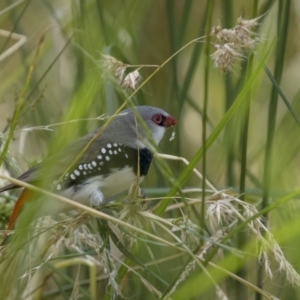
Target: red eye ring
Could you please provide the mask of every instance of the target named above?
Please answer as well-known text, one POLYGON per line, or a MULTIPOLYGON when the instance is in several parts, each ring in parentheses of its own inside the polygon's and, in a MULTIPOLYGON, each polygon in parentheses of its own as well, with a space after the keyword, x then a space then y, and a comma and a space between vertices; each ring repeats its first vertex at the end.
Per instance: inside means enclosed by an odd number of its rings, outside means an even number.
POLYGON ((163 116, 160 114, 156 114, 152 117, 152 121, 157 124, 159 125, 163 125, 163 116))

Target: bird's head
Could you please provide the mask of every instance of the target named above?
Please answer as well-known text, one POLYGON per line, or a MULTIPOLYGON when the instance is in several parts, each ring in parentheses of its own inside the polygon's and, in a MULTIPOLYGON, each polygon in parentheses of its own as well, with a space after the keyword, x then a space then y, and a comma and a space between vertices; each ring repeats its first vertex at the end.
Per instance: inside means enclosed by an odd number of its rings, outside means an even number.
POLYGON ((165 132, 165 129, 178 123, 172 116, 163 110, 159 108, 148 106, 136 106, 134 110, 130 109, 127 109, 123 111, 114 119, 109 127, 114 130, 115 134, 118 134, 118 139, 124 144, 134 147, 145 147, 145 141, 149 139, 149 134, 152 134, 152 137, 155 143, 158 144, 162 138, 165 132), (150 130, 145 129, 145 124, 148 129, 150 130))

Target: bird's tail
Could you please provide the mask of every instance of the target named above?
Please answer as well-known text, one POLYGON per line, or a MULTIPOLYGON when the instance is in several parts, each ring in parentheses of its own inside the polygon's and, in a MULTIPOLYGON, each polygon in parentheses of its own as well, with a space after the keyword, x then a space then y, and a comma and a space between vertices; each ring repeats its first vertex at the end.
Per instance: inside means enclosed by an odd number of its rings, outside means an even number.
POLYGON ((28 201, 29 197, 28 196, 30 192, 28 189, 24 189, 17 201, 13 209, 13 211, 10 217, 9 222, 7 226, 7 230, 12 230, 15 224, 16 220, 20 213, 21 209, 26 201, 28 201))
POLYGON ((21 210, 23 207, 24 203, 28 201, 30 199, 29 194, 30 194, 30 190, 26 189, 24 189, 17 201, 14 207, 7 226, 6 231, 4 234, 3 241, 2 240, 1 246, 5 245, 7 242, 7 235, 8 231, 12 230, 16 222, 16 220, 20 214, 21 210))

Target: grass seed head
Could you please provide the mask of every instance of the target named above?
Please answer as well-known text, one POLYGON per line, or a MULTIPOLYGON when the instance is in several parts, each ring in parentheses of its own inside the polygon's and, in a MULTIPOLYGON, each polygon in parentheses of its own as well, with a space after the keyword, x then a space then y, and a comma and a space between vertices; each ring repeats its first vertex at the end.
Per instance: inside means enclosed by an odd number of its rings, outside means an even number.
POLYGON ((214 46, 216 50, 211 56, 214 61, 214 63, 215 67, 221 70, 222 72, 227 73, 231 71, 235 62, 239 60, 242 60, 244 56, 240 53, 234 49, 234 44, 232 43, 228 43, 222 45, 216 44, 212 45, 214 46))
POLYGON ((231 72, 235 63, 242 60, 246 58, 245 53, 247 51, 252 51, 258 43, 260 41, 259 36, 254 30, 259 24, 258 20, 262 17, 248 20, 239 17, 237 21, 237 25, 230 29, 224 29, 219 25, 212 28, 211 35, 216 37, 220 43, 213 45, 216 50, 211 56, 214 61, 215 67, 219 69, 224 73, 231 72))
POLYGON ((128 66, 122 62, 109 55, 102 54, 102 66, 104 70, 114 76, 118 81, 120 84, 123 80, 126 69, 128 66))
POLYGON ((132 90, 136 90, 139 86, 142 79, 142 78, 138 70, 134 70, 136 71, 131 72, 128 74, 127 74, 122 83, 122 85, 125 89, 132 90))

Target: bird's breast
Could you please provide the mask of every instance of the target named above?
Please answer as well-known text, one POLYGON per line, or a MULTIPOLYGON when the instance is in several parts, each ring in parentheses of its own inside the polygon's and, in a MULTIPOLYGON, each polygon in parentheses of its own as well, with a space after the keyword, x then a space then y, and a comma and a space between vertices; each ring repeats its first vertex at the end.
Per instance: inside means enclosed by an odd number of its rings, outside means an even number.
MULTIPOLYGON (((103 181, 99 181, 99 185, 103 194, 105 199, 107 199, 126 190, 128 190, 134 181, 136 177, 136 173, 134 172, 133 168, 129 166, 127 166, 123 167, 125 168, 112 170, 112 171, 109 176, 105 177, 103 181)), ((138 182, 142 182, 144 178, 144 176, 140 176, 140 181, 138 182)))

